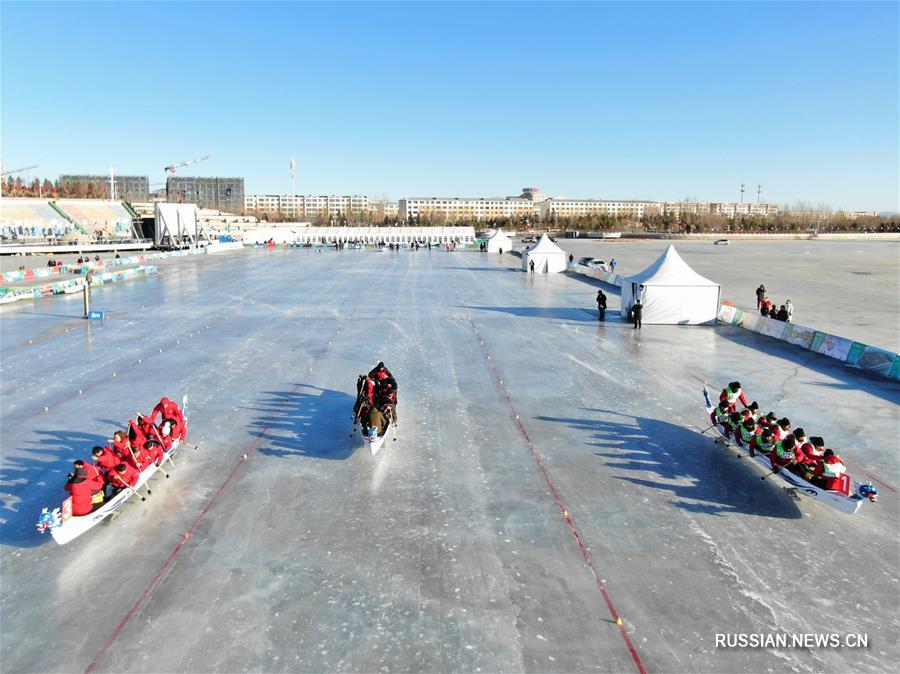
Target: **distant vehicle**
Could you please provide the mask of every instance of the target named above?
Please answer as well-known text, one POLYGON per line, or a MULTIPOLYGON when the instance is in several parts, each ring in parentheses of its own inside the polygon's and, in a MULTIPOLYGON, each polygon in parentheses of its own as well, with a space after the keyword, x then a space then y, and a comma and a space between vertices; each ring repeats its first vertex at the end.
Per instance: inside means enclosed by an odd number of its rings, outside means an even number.
POLYGON ((583 257, 578 260, 579 265, 587 266, 595 259, 592 257, 583 257))
POLYGON ((593 269, 599 269, 606 272, 611 271, 608 265, 605 261, 598 259, 592 259, 586 266, 593 269))
POLYGON ((532 243, 536 242, 537 239, 533 236, 529 236, 527 237, 523 237, 522 242, 523 243, 532 243))
POLYGON ((727 239, 719 239, 714 242, 714 245, 729 245, 729 240, 727 239))

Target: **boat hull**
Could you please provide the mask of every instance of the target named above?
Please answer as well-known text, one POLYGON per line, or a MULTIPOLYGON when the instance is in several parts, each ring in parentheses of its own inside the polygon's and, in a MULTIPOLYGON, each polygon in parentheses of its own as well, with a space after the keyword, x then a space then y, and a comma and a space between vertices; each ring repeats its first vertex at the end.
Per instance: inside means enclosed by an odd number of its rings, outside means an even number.
MULTIPOLYGON (((856 484, 849 495, 840 492, 827 490, 815 485, 786 469, 783 469, 771 477, 777 480, 787 484, 786 488, 797 494, 809 497, 847 514, 855 514, 865 499, 857 494, 856 484)), ((747 445, 736 442, 733 437, 725 435, 717 424, 713 429, 718 435, 716 442, 736 450, 751 460, 751 462, 767 473, 771 473, 772 467, 769 458, 761 453, 751 456, 747 445)), ((706 404, 707 418, 713 413, 714 407, 706 404)), ((708 391, 705 391, 705 398, 709 400, 708 391)))

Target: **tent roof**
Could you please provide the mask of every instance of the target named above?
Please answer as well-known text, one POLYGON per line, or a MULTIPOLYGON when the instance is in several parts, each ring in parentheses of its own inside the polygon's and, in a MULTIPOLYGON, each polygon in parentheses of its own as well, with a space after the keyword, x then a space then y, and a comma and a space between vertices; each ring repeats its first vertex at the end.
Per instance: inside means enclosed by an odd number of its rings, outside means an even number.
POLYGON ((550 239, 546 233, 541 236, 541 237, 537 243, 526 251, 529 255, 537 253, 544 254, 549 254, 560 253, 565 255, 565 252, 554 243, 550 239))
POLYGON ((720 285, 698 274, 685 262, 677 252, 673 245, 669 245, 666 250, 659 258, 643 271, 627 278, 628 282, 641 284, 645 286, 717 286, 720 285))
POLYGON ((502 238, 509 239, 509 236, 500 229, 498 228, 495 232, 495 233, 488 237, 488 240, 496 238, 502 238))

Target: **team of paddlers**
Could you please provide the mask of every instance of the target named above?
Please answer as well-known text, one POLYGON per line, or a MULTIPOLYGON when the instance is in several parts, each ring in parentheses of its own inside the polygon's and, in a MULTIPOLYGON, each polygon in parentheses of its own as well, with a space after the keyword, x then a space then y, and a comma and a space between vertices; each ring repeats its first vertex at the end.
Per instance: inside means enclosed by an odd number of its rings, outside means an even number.
POLYGON ((808 437, 802 428, 792 429, 789 418, 779 418, 773 411, 763 416, 756 401, 748 403, 740 382, 732 382, 721 392, 718 404, 711 414, 711 423, 721 429, 724 434, 740 445, 748 447, 751 457, 759 453, 768 457, 774 472, 787 469, 815 485, 828 490, 847 491, 848 480, 842 484, 842 477, 846 472, 846 467, 838 455, 831 449, 826 448, 824 438, 817 436, 808 437), (743 405, 742 411, 737 411, 738 402, 743 405))
POLYGON ((187 434, 183 412, 176 403, 164 396, 149 415, 137 413, 134 419, 129 420, 125 431, 117 430, 108 445, 93 447, 91 461, 76 460, 64 489, 71 493, 72 516, 86 515, 102 506, 104 502, 123 489, 134 489, 139 482, 140 474, 153 465, 160 466, 175 442, 183 440, 187 434))
POLYGON ((368 435, 373 431, 378 436, 383 435, 388 423, 396 424, 397 420, 396 406, 397 402, 397 383, 393 375, 385 366, 383 362, 379 362, 367 375, 359 375, 357 385, 358 396, 354 407, 354 421, 359 420, 363 428, 364 434, 368 435))

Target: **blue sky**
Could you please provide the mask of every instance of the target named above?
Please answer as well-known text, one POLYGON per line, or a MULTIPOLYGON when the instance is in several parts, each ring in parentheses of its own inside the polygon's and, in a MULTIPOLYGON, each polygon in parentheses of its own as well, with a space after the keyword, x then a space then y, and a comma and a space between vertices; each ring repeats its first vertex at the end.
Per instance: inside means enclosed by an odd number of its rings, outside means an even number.
POLYGON ((289 157, 298 159, 298 193, 366 193, 374 197, 515 195, 525 185, 559 197, 738 200, 740 182, 763 185, 763 199, 786 203, 801 200, 849 209, 900 210, 898 163, 898 3, 631 3, 627 4, 457 3, 23 3, 3 1, 0 121, 4 167, 38 164, 40 176, 71 172, 106 172, 108 164, 163 182, 163 165, 208 153, 212 158, 187 174, 245 176, 247 192, 289 193, 289 157))

